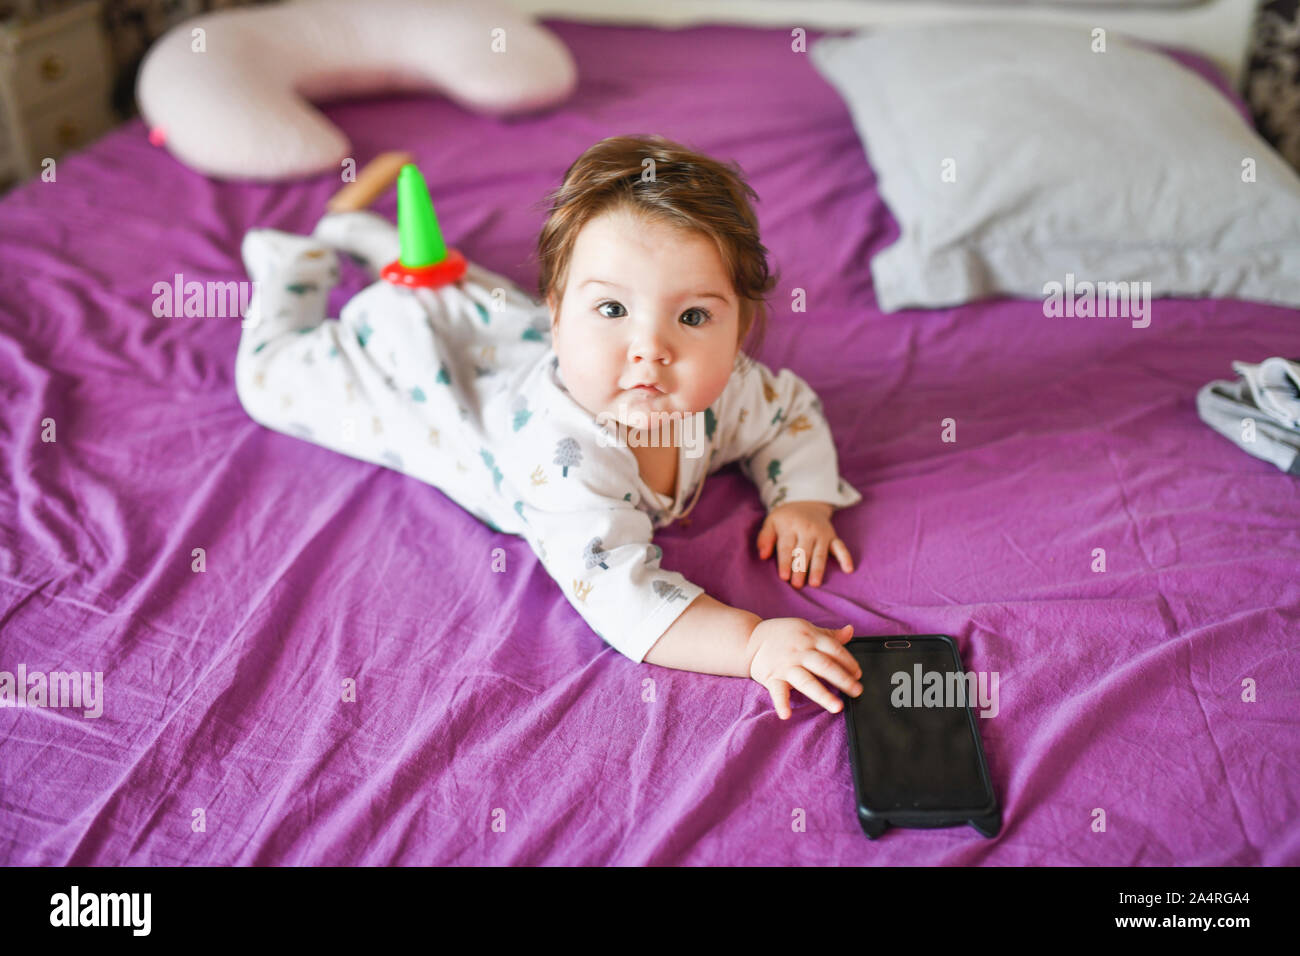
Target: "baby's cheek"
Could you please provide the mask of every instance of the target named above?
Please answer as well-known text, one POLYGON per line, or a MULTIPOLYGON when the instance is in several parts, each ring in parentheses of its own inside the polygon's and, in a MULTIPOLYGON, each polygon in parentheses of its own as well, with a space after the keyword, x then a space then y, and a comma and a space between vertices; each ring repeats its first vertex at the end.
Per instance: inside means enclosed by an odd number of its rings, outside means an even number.
POLYGON ((725 389, 730 377, 730 369, 720 372, 712 372, 705 376, 699 377, 691 382, 690 389, 691 407, 702 410, 712 405, 725 389))

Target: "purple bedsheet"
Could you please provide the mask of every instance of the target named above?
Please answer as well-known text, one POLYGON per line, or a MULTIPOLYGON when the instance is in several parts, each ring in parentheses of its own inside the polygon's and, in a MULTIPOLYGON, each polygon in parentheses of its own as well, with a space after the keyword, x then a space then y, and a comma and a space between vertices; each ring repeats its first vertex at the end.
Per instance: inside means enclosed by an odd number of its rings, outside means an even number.
MULTIPOLYGON (((823 588, 794 590, 753 549, 762 511, 756 492, 733 466, 709 479, 690 524, 659 533, 665 562, 731 605, 871 634, 946 633, 956 637, 967 668, 1000 673, 1000 713, 979 723, 1005 819, 1001 835, 986 841, 969 828, 894 831, 872 844, 856 824, 844 722, 796 692, 794 718, 782 723, 758 683, 629 663, 583 624, 521 538, 493 533, 429 485, 257 426, 239 406, 233 380, 237 319, 154 318, 154 283, 243 279, 239 241, 255 225, 309 232, 338 183, 333 177, 271 186, 209 182, 149 144, 139 119, 57 165, 57 183, 28 182, 0 201, 0 670, 103 672, 103 716, 41 708, 0 709, 0 862, 8 864, 1293 864, 1300 863, 1300 483, 1234 447, 1196 418, 1194 392, 1209 379, 1232 377, 1229 361, 1300 353, 1297 311, 1232 300, 1157 300, 1149 329, 1118 319, 1044 319, 1039 301, 1003 301, 885 315, 875 307, 867 261, 897 233, 843 103, 781 30, 711 27, 671 31, 550 22, 578 59, 582 84, 572 101, 549 114, 498 122, 430 97, 333 104, 361 163, 386 148, 414 150, 450 240, 472 259, 532 289, 541 198, 582 150, 604 135, 655 131, 741 163, 759 194, 764 239, 782 273, 763 361, 802 374, 822 395, 846 474, 866 500, 835 519, 859 566, 849 577, 832 567, 823 588), (807 290, 806 314, 784 308, 795 286, 807 290), (946 417, 957 419, 957 442, 939 440, 946 417), (1106 832, 1092 832, 1095 807, 1106 810, 1106 832), (356 702, 340 702, 346 679, 356 680, 356 702), (492 572, 493 551, 504 550, 507 572, 492 572)), ((352 272, 333 309, 361 284, 352 272)), ((391 192, 375 209, 394 216, 391 192)))

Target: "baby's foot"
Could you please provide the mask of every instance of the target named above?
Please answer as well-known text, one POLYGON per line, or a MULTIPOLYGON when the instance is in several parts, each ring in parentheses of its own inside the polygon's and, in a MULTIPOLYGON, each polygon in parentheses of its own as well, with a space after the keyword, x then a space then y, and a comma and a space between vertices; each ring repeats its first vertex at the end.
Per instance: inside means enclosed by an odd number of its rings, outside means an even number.
POLYGON ((246 234, 241 247, 241 255, 250 278, 256 281, 271 281, 318 290, 331 288, 339 279, 338 261, 335 252, 322 242, 314 238, 272 229, 253 229, 246 234))
POLYGON ((313 232, 314 238, 334 248, 345 251, 377 275, 382 268, 397 259, 400 253, 399 235, 396 227, 385 218, 368 210, 327 214, 321 219, 313 232))

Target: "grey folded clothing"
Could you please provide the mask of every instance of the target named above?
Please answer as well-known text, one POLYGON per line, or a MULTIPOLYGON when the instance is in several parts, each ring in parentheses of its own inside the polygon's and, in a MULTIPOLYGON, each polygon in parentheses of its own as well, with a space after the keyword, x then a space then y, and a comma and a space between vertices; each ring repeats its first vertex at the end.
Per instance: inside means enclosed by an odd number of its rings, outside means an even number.
POLYGON ((1203 421, 1249 454, 1270 462, 1288 474, 1300 476, 1300 359, 1271 357, 1258 364, 1234 360, 1231 365, 1240 377, 1236 381, 1215 380, 1202 387, 1197 394, 1197 413, 1203 421), (1245 423, 1246 419, 1254 419, 1253 438, 1245 423))

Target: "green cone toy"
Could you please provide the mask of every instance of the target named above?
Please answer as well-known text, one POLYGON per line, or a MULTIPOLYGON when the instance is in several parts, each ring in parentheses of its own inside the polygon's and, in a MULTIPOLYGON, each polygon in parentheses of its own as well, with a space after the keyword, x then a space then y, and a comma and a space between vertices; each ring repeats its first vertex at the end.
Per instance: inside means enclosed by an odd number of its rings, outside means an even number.
POLYGON ((446 245, 433 208, 424 178, 415 164, 407 163, 401 169, 397 180, 400 257, 381 270, 381 278, 393 284, 413 288, 431 288, 455 282, 465 274, 468 263, 459 251, 446 245))

